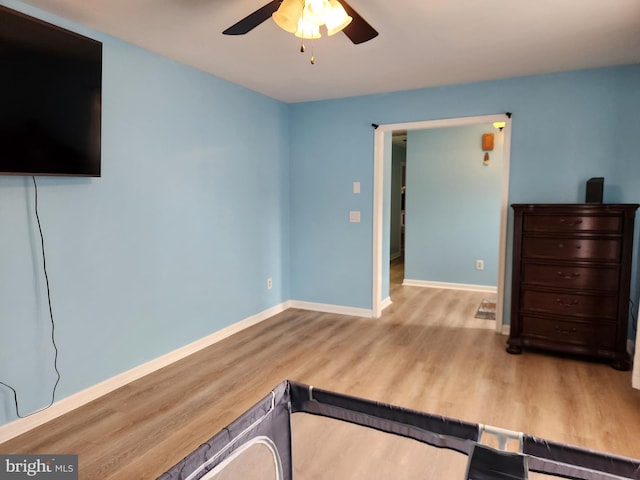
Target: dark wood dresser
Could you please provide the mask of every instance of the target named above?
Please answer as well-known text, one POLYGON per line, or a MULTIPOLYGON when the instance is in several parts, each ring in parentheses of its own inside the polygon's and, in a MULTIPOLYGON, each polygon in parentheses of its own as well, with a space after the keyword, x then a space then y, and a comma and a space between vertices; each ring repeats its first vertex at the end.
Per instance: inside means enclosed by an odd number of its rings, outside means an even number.
POLYGON ((631 265, 636 204, 514 204, 514 230, 511 319, 507 351, 516 354, 522 352, 522 347, 533 347, 573 354, 581 354, 608 360, 615 369, 626 370, 630 369, 630 360, 626 349, 631 265))

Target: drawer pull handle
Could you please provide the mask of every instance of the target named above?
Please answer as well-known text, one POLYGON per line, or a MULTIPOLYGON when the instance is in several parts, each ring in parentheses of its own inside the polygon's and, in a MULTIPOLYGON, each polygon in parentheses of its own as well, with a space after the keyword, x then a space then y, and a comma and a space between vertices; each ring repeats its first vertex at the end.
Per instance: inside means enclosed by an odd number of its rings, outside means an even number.
POLYGON ((570 328, 563 328, 557 325, 554 326, 554 327, 556 331, 562 334, 567 334, 565 335, 576 333, 577 331, 578 330, 574 327, 570 328))
POLYGON ((570 274, 565 274, 565 273, 561 271, 557 271, 557 276, 567 280, 575 279, 579 277, 580 277, 581 274, 576 272, 574 272, 570 274))
POLYGON ((561 218, 559 222, 568 226, 575 226, 579 225, 583 223, 583 221, 582 219, 576 220, 572 222, 567 220, 563 218, 561 218))
MULTIPOLYGON (((564 248, 565 245, 562 243, 558 243, 558 248, 564 248)), ((576 245, 575 248, 576 250, 580 250, 581 249, 581 245, 576 245)))
POLYGON ((555 301, 563 307, 567 308, 575 306, 577 306, 579 302, 575 298, 573 301, 569 302, 564 301, 559 298, 558 297, 555 301))

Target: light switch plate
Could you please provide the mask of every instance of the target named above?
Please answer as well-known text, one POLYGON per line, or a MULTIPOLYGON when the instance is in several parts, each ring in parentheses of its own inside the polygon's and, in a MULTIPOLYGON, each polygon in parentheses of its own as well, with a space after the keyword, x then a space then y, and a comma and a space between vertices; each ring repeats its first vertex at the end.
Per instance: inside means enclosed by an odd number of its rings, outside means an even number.
POLYGON ((349 214, 349 221, 352 223, 359 223, 360 221, 360 211, 350 211, 349 214))

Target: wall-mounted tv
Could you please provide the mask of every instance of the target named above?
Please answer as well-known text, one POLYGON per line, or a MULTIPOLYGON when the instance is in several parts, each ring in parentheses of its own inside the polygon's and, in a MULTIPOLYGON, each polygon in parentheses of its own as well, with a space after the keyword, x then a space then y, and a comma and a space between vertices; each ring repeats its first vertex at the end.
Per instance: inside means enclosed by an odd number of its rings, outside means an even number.
POLYGON ((101 101, 102 79, 102 43, 4 7, 0 7, 0 174, 27 175, 101 176, 101 101))

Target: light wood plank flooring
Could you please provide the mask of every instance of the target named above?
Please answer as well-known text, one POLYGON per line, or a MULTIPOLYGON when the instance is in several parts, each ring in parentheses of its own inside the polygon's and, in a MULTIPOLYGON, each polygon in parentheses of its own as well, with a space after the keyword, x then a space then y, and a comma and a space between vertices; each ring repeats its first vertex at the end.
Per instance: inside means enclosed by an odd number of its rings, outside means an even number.
MULTIPOLYGON (((609 365, 527 351, 518 357, 505 353, 505 337, 494 332, 494 322, 474 318, 477 307, 486 294, 399 286, 400 271, 393 271, 392 304, 380 319, 367 319, 291 309, 122 388, 30 432, 0 445, 0 453, 78 453, 80 479, 153 479, 237 417, 282 380, 290 379, 332 390, 433 413, 530 433, 541 437, 626 456, 640 458, 640 391, 631 389, 631 373, 615 371, 609 365)), ((346 473, 343 478, 356 478, 346 473)))

